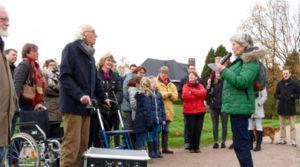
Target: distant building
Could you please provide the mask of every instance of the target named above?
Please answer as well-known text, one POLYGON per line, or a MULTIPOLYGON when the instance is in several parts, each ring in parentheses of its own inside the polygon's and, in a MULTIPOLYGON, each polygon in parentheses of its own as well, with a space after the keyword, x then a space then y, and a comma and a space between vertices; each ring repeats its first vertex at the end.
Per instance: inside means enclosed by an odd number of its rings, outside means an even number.
POLYGON ((148 58, 140 65, 144 67, 145 67, 147 71, 146 76, 151 76, 149 75, 158 76, 160 67, 165 66, 167 66, 169 69, 169 77, 171 81, 177 85, 177 83, 179 83, 181 79, 187 76, 187 69, 188 65, 187 64, 179 63, 174 60, 163 60, 148 58))

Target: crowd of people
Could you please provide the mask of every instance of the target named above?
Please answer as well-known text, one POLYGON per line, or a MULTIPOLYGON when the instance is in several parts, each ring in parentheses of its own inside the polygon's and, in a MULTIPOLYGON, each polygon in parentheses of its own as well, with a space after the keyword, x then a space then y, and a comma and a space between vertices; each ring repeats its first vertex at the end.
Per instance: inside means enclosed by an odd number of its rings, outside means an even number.
MULTIPOLYGON (((97 34, 92 26, 88 25, 82 26, 74 41, 70 42, 64 47, 60 64, 53 59, 47 59, 42 67, 38 62, 39 58, 38 45, 26 42, 21 51, 22 60, 16 68, 15 64, 18 53, 16 49, 5 49, 2 37, 6 37, 9 24, 9 17, 4 7, 0 5, 0 49, 2 54, 0 58, 0 71, 1 75, 0 88, 1 123, 0 134, 0 160, 2 161, 5 150, 8 146, 16 125, 16 120, 20 115, 40 111, 46 111, 50 127, 46 131, 47 136, 63 136, 61 152, 60 166, 79 166, 82 155, 89 147, 103 147, 103 142, 99 134, 100 129, 99 116, 86 107, 95 99, 99 105, 106 132, 120 130, 120 119, 118 114, 120 110, 124 124, 123 129, 134 131, 130 135, 134 149, 148 149, 150 158, 161 158, 163 154, 173 154, 169 147, 169 132, 170 126, 175 116, 173 103, 181 98, 183 103, 182 112, 184 116, 184 141, 185 147, 191 153, 200 153, 200 144, 205 115, 208 111, 206 106, 208 105, 213 125, 213 148, 226 148, 227 130, 227 123, 229 115, 233 134, 233 147, 241 166, 251 167, 253 164, 250 150, 260 151, 263 133, 262 119, 264 115, 263 105, 267 98, 267 90, 255 91, 252 84, 259 72, 259 59, 266 54, 265 50, 254 46, 251 37, 246 34, 238 34, 231 37, 232 50, 236 60, 230 63, 220 64, 221 57, 216 57, 215 62, 217 69, 205 85, 197 73, 193 64, 188 65, 187 76, 181 80, 181 84, 177 87, 171 82, 168 66, 162 66, 156 76, 146 76, 147 71, 144 67, 133 64, 129 66, 129 72, 121 77, 117 70, 117 63, 112 54, 106 54, 96 61, 94 57, 97 34), (222 131, 222 139, 219 141, 218 132, 219 118, 221 119, 222 131), (253 149, 254 131, 256 131, 256 147, 253 149), (63 122, 63 129, 61 129, 61 122, 63 122)), ((296 135, 295 124, 296 116, 295 101, 300 95, 299 85, 290 78, 290 70, 283 70, 283 80, 278 83, 275 96, 279 101, 278 110, 281 126, 281 132, 279 144, 286 144, 285 121, 288 117, 291 121, 291 146, 296 146, 296 135)), ((114 146, 122 145, 120 136, 114 135, 114 146)))

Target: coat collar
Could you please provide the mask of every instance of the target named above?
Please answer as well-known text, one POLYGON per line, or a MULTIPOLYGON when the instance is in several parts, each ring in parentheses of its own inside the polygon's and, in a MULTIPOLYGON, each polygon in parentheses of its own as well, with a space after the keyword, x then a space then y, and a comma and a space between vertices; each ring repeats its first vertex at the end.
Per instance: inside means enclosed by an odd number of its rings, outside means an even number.
POLYGON ((242 61, 246 63, 256 60, 258 60, 264 57, 264 56, 267 52, 266 49, 262 48, 254 47, 247 49, 247 51, 243 53, 240 57, 242 61))
POLYGON ((76 41, 77 45, 80 49, 81 50, 87 55, 88 55, 89 58, 93 57, 94 53, 94 50, 89 50, 87 46, 87 44, 86 46, 82 40, 76 40, 75 43, 76 41))

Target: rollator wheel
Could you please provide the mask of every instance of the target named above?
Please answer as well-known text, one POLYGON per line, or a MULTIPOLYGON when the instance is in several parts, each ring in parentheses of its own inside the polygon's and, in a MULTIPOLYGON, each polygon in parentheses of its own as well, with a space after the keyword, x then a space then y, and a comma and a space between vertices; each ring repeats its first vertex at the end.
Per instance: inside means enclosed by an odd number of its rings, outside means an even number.
POLYGON ((25 133, 19 133, 15 135, 12 138, 11 144, 6 152, 5 159, 5 166, 8 167, 12 166, 25 167, 39 167, 40 165, 40 156, 38 144, 36 142, 29 134, 25 133))

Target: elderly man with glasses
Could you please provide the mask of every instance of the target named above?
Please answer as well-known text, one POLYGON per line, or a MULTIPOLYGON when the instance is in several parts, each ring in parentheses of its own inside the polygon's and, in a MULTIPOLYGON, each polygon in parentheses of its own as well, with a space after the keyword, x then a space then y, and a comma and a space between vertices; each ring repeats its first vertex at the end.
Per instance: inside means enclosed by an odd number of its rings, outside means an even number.
POLYGON ((67 44, 63 50, 60 68, 60 99, 59 110, 61 111, 64 125, 64 134, 62 146, 60 166, 67 167, 80 167, 80 160, 83 153, 87 148, 89 139, 90 118, 91 112, 87 109, 87 105, 92 105, 92 99, 97 98, 104 102, 110 107, 109 99, 105 99, 104 91, 101 88, 99 79, 97 77, 97 72, 95 64, 94 53, 95 51, 93 47, 96 41, 97 36, 93 27, 89 25, 85 25, 80 28, 77 39, 73 42, 67 44))

